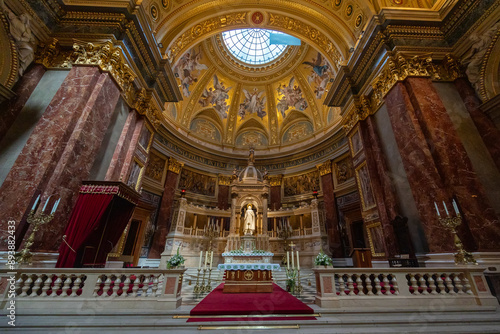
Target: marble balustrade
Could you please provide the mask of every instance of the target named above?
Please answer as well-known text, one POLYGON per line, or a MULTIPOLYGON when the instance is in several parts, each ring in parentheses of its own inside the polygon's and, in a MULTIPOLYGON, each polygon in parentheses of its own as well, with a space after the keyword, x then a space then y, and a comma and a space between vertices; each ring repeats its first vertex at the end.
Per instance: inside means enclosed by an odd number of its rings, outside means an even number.
MULTIPOLYGON (((79 308, 84 303, 91 305, 99 305, 107 310, 132 308, 137 307, 144 309, 175 309, 181 305, 182 301, 181 295, 182 279, 185 269, 151 269, 71 268, 21 268, 16 270, 15 281, 15 296, 16 306, 20 309, 42 309, 47 307, 61 309, 79 308)), ((6 270, 1 270, 0 275, 0 294, 4 305, 8 304, 8 295, 11 283, 7 281, 11 276, 6 270)))
POLYGON ((491 293, 483 273, 484 268, 470 267, 456 267, 452 268, 314 268, 316 280, 316 296, 315 301, 320 307, 329 308, 352 307, 356 308, 369 307, 393 307, 411 308, 428 306, 432 307, 489 306, 498 307, 498 301, 491 293))

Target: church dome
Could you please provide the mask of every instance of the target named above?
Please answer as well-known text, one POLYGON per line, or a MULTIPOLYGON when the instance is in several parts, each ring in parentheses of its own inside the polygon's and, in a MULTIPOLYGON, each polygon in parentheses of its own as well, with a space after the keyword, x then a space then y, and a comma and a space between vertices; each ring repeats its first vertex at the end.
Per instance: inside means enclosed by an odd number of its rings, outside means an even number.
POLYGON ((247 183, 252 183, 261 182, 263 181, 263 177, 261 172, 252 165, 249 165, 243 169, 240 173, 238 178, 240 182, 247 183))

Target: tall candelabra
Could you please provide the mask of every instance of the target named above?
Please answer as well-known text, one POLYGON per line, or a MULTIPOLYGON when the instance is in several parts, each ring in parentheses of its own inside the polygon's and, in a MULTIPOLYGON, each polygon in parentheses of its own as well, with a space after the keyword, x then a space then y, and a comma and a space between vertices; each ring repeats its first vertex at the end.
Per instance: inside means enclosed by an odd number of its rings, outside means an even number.
POLYGON ((214 239, 218 237, 219 236, 219 232, 218 228, 216 224, 210 223, 204 230, 203 236, 207 238, 208 238, 208 245, 209 243, 208 250, 206 250, 211 252, 214 239))
POLYGON ((283 240, 284 246, 283 245, 284 254, 282 260, 282 264, 287 264, 286 253, 289 249, 288 243, 288 239, 292 236, 293 232, 293 231, 289 225, 285 224, 283 224, 281 228, 279 228, 277 232, 277 236, 278 238, 283 240))
POLYGON ((35 236, 40 227, 45 224, 51 221, 54 217, 54 210, 49 214, 42 213, 36 214, 34 210, 31 210, 27 218, 27 222, 32 226, 33 226, 31 234, 25 242, 24 247, 21 251, 16 254, 16 262, 20 264, 25 263, 32 264, 32 259, 33 255, 30 250, 31 246, 33 245, 35 236))

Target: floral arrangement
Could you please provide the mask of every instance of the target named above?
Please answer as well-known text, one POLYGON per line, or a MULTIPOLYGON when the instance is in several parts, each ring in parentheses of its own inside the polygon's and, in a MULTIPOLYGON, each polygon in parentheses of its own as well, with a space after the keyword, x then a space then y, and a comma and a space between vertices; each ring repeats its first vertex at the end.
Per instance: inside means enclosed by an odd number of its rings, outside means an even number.
POLYGON ((333 263, 332 259, 321 250, 319 254, 316 256, 315 261, 315 265, 321 265, 326 266, 333 265, 333 263))
POLYGON ((287 291, 291 292, 293 294, 295 290, 296 283, 297 271, 296 269, 291 269, 286 271, 286 277, 287 275, 286 284, 287 291))
POLYGON ((178 247, 177 252, 175 255, 170 258, 167 262, 167 269, 175 268, 176 267, 183 264, 185 261, 184 257, 183 256, 179 254, 179 248, 181 247, 178 247))

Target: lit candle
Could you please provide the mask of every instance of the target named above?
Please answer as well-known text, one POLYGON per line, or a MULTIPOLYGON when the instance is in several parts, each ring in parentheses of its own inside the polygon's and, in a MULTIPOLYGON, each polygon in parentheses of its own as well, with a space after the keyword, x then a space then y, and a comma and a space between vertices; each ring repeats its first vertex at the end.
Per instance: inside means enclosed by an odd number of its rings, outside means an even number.
POLYGON ((50 196, 49 197, 46 201, 44 206, 42 210, 42 212, 45 212, 46 207, 48 203, 49 202, 52 195, 50 196))
POLYGON ((456 214, 459 215, 459 212, 458 207, 456 203, 455 199, 453 199, 452 203, 456 214))
POLYGON ((205 252, 205 258, 204 269, 208 268, 207 267, 208 256, 208 252, 209 251, 205 252))
POLYGON ((297 270, 300 270, 299 255, 299 251, 296 251, 297 261, 297 270))
POLYGON ((210 268, 212 268, 213 258, 213 251, 211 251, 210 262, 210 268))
POLYGON ((290 269, 290 264, 289 253, 287 250, 287 269, 290 269))
POLYGON ((294 263, 294 254, 292 249, 291 254, 292 266, 292 270, 295 268, 294 263))
POLYGON ((436 202, 434 202, 438 217, 440 217, 440 213, 436 202))
POLYGON ((445 202, 443 200, 443 203, 445 210, 447 216, 449 216, 449 213, 446 206, 445 202))
POLYGON ((35 210, 38 203, 40 199, 40 194, 39 194, 32 208, 32 212, 33 211, 35 210))
POLYGON ((198 269, 201 269, 202 261, 202 255, 203 251, 200 251, 200 253, 199 264, 198 269))
POLYGON ((55 213, 56 210, 60 201, 60 197, 55 203, 52 209, 51 214, 55 213))

